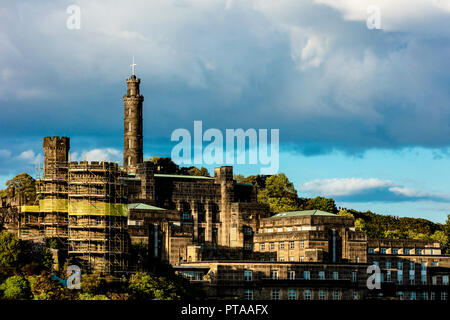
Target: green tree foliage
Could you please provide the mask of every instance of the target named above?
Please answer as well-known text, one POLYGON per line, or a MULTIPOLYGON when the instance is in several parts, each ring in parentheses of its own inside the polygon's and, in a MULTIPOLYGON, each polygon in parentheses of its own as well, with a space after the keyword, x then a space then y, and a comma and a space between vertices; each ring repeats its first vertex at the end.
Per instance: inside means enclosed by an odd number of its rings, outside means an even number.
POLYGON ((153 157, 149 160, 155 165, 156 173, 170 174, 189 175, 210 177, 208 170, 204 167, 198 168, 193 166, 189 167, 180 167, 171 160, 171 158, 157 157, 153 157))
POLYGON ((105 295, 101 294, 95 295, 91 293, 79 293, 78 299, 81 300, 111 300, 105 295))
POLYGON ((304 206, 304 210, 319 210, 332 213, 338 213, 335 203, 334 199, 322 197, 318 196, 318 197, 310 199, 307 200, 304 206))
POLYGON ((186 296, 186 290, 182 284, 182 281, 177 279, 171 279, 164 277, 159 277, 148 275, 144 273, 137 273, 132 275, 129 281, 129 290, 131 291, 133 299, 144 300, 178 300, 185 296, 186 296))
POLYGON ((353 215, 349 212, 346 210, 340 210, 338 213, 338 215, 342 216, 353 217, 353 215))
POLYGON ((0 286, 0 290, 3 291, 3 296, 8 299, 29 299, 31 296, 30 284, 28 280, 20 276, 11 276, 0 286))
POLYGON ((34 300, 60 300, 68 298, 65 293, 66 290, 63 288, 59 281, 51 279, 51 273, 43 271, 39 276, 30 277, 29 281, 31 285, 31 292, 34 300))
POLYGON ((288 179, 285 174, 281 173, 279 174, 273 175, 267 178, 265 182, 265 188, 258 191, 258 202, 266 204, 270 206, 270 211, 274 213, 297 210, 299 209, 299 205, 298 196, 293 184, 288 179))
POLYGON ((26 203, 30 203, 34 202, 36 198, 36 194, 35 179, 26 173, 21 173, 10 180, 6 181, 7 189, 14 189, 16 194, 20 196, 22 200, 26 203))
POLYGON ((98 274, 92 273, 94 274, 83 274, 81 280, 81 288, 84 293, 95 294, 97 294, 101 292, 105 287, 105 283, 99 274, 98 274))
POLYGON ((359 218, 355 220, 355 230, 359 232, 366 232, 366 225, 363 219, 359 218))
POLYGON ((6 231, 2 231, 0 234, 0 267, 15 267, 19 263, 19 259, 21 255, 21 247, 20 242, 15 235, 6 231))

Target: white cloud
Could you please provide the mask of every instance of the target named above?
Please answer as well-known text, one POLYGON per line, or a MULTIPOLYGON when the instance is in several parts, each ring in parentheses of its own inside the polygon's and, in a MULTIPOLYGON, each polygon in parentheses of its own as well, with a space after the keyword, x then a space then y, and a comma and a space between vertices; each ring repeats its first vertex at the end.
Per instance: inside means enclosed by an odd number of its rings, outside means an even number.
POLYGON ((70 154, 70 161, 101 161, 118 162, 122 160, 122 151, 112 148, 96 148, 98 149, 86 150, 81 152, 81 156, 78 152, 74 152, 70 154))
POLYGON ((324 179, 307 182, 302 185, 300 190, 311 194, 330 197, 343 198, 348 200, 352 198, 356 201, 362 201, 361 195, 364 195, 364 201, 372 202, 383 201, 428 200, 440 202, 446 202, 450 201, 450 194, 446 193, 428 192, 422 191, 401 186, 389 180, 382 180, 375 178, 364 179, 358 178, 334 178, 332 179, 324 179))
POLYGON ((33 164, 38 164, 42 162, 43 161, 43 157, 41 153, 35 154, 35 152, 33 150, 29 149, 30 150, 23 151, 18 157, 17 155, 17 159, 25 161, 26 163, 33 164))
POLYGON ((335 178, 331 179, 315 180, 305 183, 301 186, 301 190, 326 196, 346 196, 356 194, 370 189, 381 188, 391 186, 394 184, 389 180, 382 180, 374 178, 367 179, 355 178, 335 178))
POLYGON ((449 18, 450 10, 450 1, 434 0, 360 0, 356 1, 352 0, 315 0, 316 3, 328 5, 342 12, 346 20, 364 21, 368 18, 367 8, 370 6, 377 6, 380 10, 382 30, 393 31, 426 33, 433 32, 437 34, 443 33, 450 34, 448 29, 439 24, 449 18))

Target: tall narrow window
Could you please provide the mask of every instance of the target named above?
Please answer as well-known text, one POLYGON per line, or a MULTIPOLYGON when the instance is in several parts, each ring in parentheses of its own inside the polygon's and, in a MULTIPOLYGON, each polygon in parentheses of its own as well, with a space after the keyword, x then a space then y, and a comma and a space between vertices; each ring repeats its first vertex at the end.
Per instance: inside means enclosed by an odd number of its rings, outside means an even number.
POLYGON ((131 132, 132 130, 132 125, 130 121, 128 124, 128 131, 131 132))

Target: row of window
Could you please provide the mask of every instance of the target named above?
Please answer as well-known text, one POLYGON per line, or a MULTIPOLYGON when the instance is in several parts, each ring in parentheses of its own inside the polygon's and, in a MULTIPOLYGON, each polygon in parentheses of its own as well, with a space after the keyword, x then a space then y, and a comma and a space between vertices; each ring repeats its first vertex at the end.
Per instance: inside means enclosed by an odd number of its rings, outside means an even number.
MULTIPOLYGON (((384 263, 384 267, 387 269, 390 269, 395 267, 395 265, 398 270, 403 270, 404 268, 404 261, 397 261, 397 264, 393 263, 392 264, 390 260, 386 260, 384 263)), ((428 263, 423 261, 420 263, 420 268, 422 272, 427 270, 428 263)), ((411 270, 415 270, 417 264, 418 265, 419 265, 412 261, 410 261, 409 264, 409 269, 411 270)), ((374 260, 373 263, 374 265, 382 267, 379 262, 380 261, 374 260)), ((437 261, 433 261, 432 264, 433 267, 437 267, 439 264, 437 261)))
MULTIPOLYGON (((433 292, 422 292, 421 295, 421 300, 436 300, 436 293, 432 291, 433 292)), ((411 291, 410 293, 409 291, 409 300, 417 300, 418 296, 415 291, 411 291)), ((444 301, 448 300, 448 292, 441 292, 440 295, 440 300, 444 301)), ((400 291, 396 293, 400 300, 404 300, 406 299, 406 295, 404 292, 400 291)))
MULTIPOLYGON (((288 292, 288 300, 298 300, 296 299, 313 300, 312 290, 304 290, 288 289, 287 294, 288 292)), ((254 300, 254 292, 251 288, 244 291, 244 298, 247 300, 254 300)), ((280 289, 273 289, 271 292, 271 300, 280 300, 281 295, 280 294, 280 289)), ((319 300, 328 300, 328 295, 325 290, 319 290, 318 297, 319 300)), ((338 290, 334 290, 332 293, 332 300, 341 300, 341 292, 338 290)), ((358 291, 354 290, 353 293, 353 299, 355 300, 359 299, 358 291)))
MULTIPOLYGON (((408 255, 413 254, 418 255, 422 255, 425 250, 425 249, 420 249, 404 248, 403 250, 403 254, 408 255)), ((392 248, 390 254, 399 254, 401 249, 399 248, 392 248)), ((379 253, 382 254, 388 254, 388 248, 380 248, 379 253)), ((368 253, 371 254, 375 254, 375 248, 373 247, 369 247, 368 249, 368 253)), ((433 249, 426 249, 429 250, 430 252, 429 254, 433 255, 434 253, 433 249)))
MULTIPOLYGON (((296 278, 296 272, 293 270, 288 270, 287 273, 287 279, 291 280, 298 279, 310 280, 311 278, 311 271, 303 271, 302 277, 300 278, 301 277, 296 278)), ((251 270, 244 270, 244 281, 252 281, 253 279, 253 271, 251 270)), ((279 271, 277 270, 270 270, 270 279, 276 280, 279 279, 279 271)), ((317 279, 321 280, 325 280, 326 276, 325 271, 319 271, 318 270, 317 279)), ((331 273, 331 279, 334 280, 339 280, 339 272, 335 271, 331 273)), ((357 276, 357 275, 356 271, 354 271, 351 276, 352 282, 356 282, 357 276)))
POLYGON ((293 226, 295 227, 289 226, 291 227, 283 227, 271 228, 259 229, 258 232, 260 233, 264 233, 283 232, 302 231, 311 231, 318 230, 318 227, 316 226, 293 226))
MULTIPOLYGON (((284 250, 287 246, 285 246, 285 242, 280 242, 278 246, 280 250, 284 250)), ((290 241, 288 245, 288 248, 291 249, 295 249, 295 243, 294 241, 290 241)), ((269 250, 275 250, 275 243, 271 242, 269 244, 269 250)), ((261 243, 260 246, 260 251, 264 251, 266 246, 265 247, 265 243, 261 243)), ((300 248, 304 248, 305 247, 304 242, 305 241, 300 241, 299 246, 300 248)))

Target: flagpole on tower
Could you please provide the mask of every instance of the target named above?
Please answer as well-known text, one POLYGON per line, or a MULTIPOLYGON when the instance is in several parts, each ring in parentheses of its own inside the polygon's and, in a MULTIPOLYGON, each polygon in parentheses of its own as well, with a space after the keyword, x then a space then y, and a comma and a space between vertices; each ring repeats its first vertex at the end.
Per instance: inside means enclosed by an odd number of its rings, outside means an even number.
POLYGON ((133 75, 135 75, 135 67, 137 64, 136 65, 134 58, 134 54, 133 57, 133 61, 131 65, 129 66, 131 66, 132 74, 133 75))

